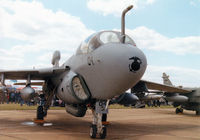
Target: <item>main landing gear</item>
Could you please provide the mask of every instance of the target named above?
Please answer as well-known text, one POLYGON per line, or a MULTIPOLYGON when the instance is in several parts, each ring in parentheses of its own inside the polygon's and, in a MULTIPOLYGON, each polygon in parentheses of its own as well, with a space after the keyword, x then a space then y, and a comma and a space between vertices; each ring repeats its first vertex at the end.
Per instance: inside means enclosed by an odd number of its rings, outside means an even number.
POLYGON ((35 123, 44 123, 44 117, 47 116, 47 112, 51 104, 51 102, 53 98, 56 89, 54 85, 52 84, 51 80, 47 80, 43 86, 43 94, 40 95, 40 101, 39 105, 37 109, 37 113, 35 121, 35 123))
POLYGON ((44 120, 45 114, 43 110, 43 106, 38 106, 37 109, 37 120, 44 120))
POLYGON ((92 109, 93 120, 90 130, 90 137, 92 138, 96 138, 97 136, 97 135, 102 139, 104 139, 106 137, 107 133, 107 128, 105 122, 107 121, 108 105, 109 101, 97 101, 95 105, 92 109))
POLYGON ((42 124, 44 123, 44 118, 47 114, 47 109, 44 109, 45 107, 46 102, 44 94, 41 94, 40 97, 40 102, 38 108, 37 106, 37 110, 36 119, 34 121, 35 123, 42 124))
POLYGON ((40 103, 38 107, 37 108, 37 113, 35 121, 35 123, 44 123, 44 117, 48 116, 47 115, 47 112, 51 104, 52 98, 53 100, 53 95, 54 95, 52 91, 51 95, 50 93, 46 98, 44 94, 41 94, 40 97, 40 103))
POLYGON ((176 112, 176 114, 183 113, 183 108, 176 108, 175 114, 176 112))

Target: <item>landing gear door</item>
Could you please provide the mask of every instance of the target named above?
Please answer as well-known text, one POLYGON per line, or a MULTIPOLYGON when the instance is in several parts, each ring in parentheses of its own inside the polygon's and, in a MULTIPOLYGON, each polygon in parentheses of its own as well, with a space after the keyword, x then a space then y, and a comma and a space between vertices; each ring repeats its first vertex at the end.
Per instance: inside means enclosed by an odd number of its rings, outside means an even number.
POLYGON ((107 114, 108 113, 107 102, 108 101, 97 101, 96 104, 95 108, 96 106, 95 111, 96 113, 107 114))

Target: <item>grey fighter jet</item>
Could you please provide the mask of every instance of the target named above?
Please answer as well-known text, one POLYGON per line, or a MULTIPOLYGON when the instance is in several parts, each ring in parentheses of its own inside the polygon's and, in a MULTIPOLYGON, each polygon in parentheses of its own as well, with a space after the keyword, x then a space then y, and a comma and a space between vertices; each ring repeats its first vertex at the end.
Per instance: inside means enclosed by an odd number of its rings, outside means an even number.
MULTIPOLYGON (((194 91, 190 89, 184 89, 180 87, 178 87, 172 86, 170 81, 164 81, 165 84, 167 83, 167 85, 161 84, 144 80, 140 80, 136 85, 131 88, 131 93, 132 93, 138 97, 141 101, 149 100, 153 100, 160 99, 164 95, 167 100, 172 101, 172 100, 176 102, 184 102, 188 101, 188 97, 185 96, 194 96, 192 95, 194 91), (148 94, 146 93, 151 93, 151 92, 155 93, 154 95, 148 94), (152 90, 154 91, 149 91, 152 90)), ((200 106, 198 105, 194 107, 197 112, 197 116, 198 115, 200 108, 200 106)), ((195 99, 196 101, 199 100, 199 96, 195 91, 194 95, 195 95, 197 99, 195 99)), ((192 102, 194 101, 194 97, 192 100, 193 100, 192 102)), ((178 107, 180 105, 179 103, 178 107)), ((179 110, 178 108, 177 110, 179 110)))
MULTIPOLYGON (((179 113, 183 113, 183 109, 189 110, 196 111, 196 115, 200 115, 200 88, 186 88, 184 89, 189 90, 191 91, 185 94, 182 94, 178 92, 174 94, 175 93, 169 92, 167 92, 165 93, 166 97, 167 100, 173 102, 173 106, 176 107, 176 111, 174 112, 179 113)), ((173 86, 171 80, 170 82, 169 76, 165 73, 164 72, 162 77, 163 79, 163 84, 171 86, 173 86)))
POLYGON ((170 80, 169 81, 169 76, 164 73, 163 73, 162 79, 163 77, 163 84, 156 83, 148 81, 142 80, 141 80, 133 87, 132 88, 132 93, 135 93, 140 99, 144 94, 149 92, 149 89, 154 90, 158 90, 154 92, 161 93, 162 91, 164 95, 166 100, 173 102, 174 107, 177 107, 176 110, 175 112, 178 113, 182 113, 183 111, 183 109, 196 111, 196 115, 200 115, 200 87, 199 89, 197 88, 191 89, 193 88, 187 88, 177 87, 173 86, 170 80), (178 108, 179 107, 180 105, 180 108, 178 108))
POLYGON ((52 60, 53 67, 41 69, 19 70, 0 70, 1 82, 5 86, 5 79, 27 80, 26 85, 21 91, 21 95, 24 100, 29 100, 34 97, 35 91, 31 86, 32 85, 42 84, 39 82, 34 83, 33 80, 43 80, 43 96, 41 96, 41 102, 37 109, 37 119, 42 121, 47 114, 47 111, 50 106, 53 96, 55 95, 66 103, 66 111, 76 117, 83 117, 85 114, 87 109, 90 108, 93 113, 93 120, 90 131, 91 138, 96 138, 97 134, 101 138, 106 138, 106 126, 102 125, 102 114, 108 113, 108 108, 109 100, 115 96, 123 93, 131 87, 138 83, 146 70, 147 62, 145 55, 136 45, 132 38, 125 34, 125 14, 134 6, 130 6, 122 12, 122 27, 121 32, 113 31, 103 31, 93 34, 81 43, 76 52, 75 55, 72 56, 63 64, 59 66, 60 54, 59 50, 54 52, 52 60))

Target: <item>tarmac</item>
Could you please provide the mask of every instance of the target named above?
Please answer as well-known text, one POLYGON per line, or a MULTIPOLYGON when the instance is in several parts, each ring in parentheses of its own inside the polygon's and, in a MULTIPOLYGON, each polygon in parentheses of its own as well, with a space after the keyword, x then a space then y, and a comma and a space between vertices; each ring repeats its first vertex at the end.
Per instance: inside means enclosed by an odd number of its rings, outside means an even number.
MULTIPOLYGON (((108 120, 110 124, 107 129, 107 140, 142 140, 146 139, 151 140, 189 140, 200 140, 200 116, 196 116, 194 111, 186 111, 182 114, 175 114, 174 111, 176 109, 164 109, 158 108, 154 109, 109 109, 108 120)), ((36 115, 36 111, 29 110, 27 111, 0 111, 0 140, 54 140, 85 140, 90 139, 89 134, 89 130, 92 119, 91 111, 88 111, 85 117, 81 118, 77 118, 70 115, 65 112, 65 110, 49 110, 45 125, 44 126, 38 125, 33 124, 32 120, 36 115)))

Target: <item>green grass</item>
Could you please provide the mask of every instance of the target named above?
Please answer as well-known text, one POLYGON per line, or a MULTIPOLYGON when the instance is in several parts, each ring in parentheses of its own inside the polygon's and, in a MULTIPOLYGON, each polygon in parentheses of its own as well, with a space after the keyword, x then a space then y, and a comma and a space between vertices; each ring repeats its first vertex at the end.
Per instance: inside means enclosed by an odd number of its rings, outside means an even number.
MULTIPOLYGON (((131 109, 135 107, 126 107, 122 105, 114 104, 115 105, 111 105, 110 104, 109 109, 131 109)), ((145 109, 152 109, 163 108, 161 109, 169 108, 173 108, 173 106, 167 106, 153 107, 148 107, 146 104, 145 109)))
POLYGON ((169 106, 168 104, 168 106, 164 106, 156 107, 150 107, 146 106, 146 108, 163 108, 161 109, 170 108, 175 108, 171 105, 169 106))
MULTIPOLYGON (((11 104, 0 104, 0 111, 3 110, 36 110, 37 108, 37 106, 28 106, 26 105, 20 106, 20 104, 13 104, 9 103, 11 104)), ((122 105, 114 104, 115 105, 111 105, 110 104, 109 109, 132 109, 132 107, 126 107, 122 105)), ((173 106, 168 106, 154 107, 150 107, 146 106, 145 109, 150 109, 163 108, 161 109, 169 108, 173 108, 173 106)), ((50 107, 50 110, 65 110, 65 108, 63 107, 50 107)))
MULTIPOLYGON (((0 104, 0 110, 36 110, 37 108, 37 106, 28 106, 26 105, 20 106, 20 104, 0 104)), ((66 108, 62 107, 50 107, 51 110, 63 110, 66 108)))
POLYGON ((131 109, 133 107, 126 107, 122 105, 116 104, 112 105, 111 106, 110 104, 109 109, 131 109))

